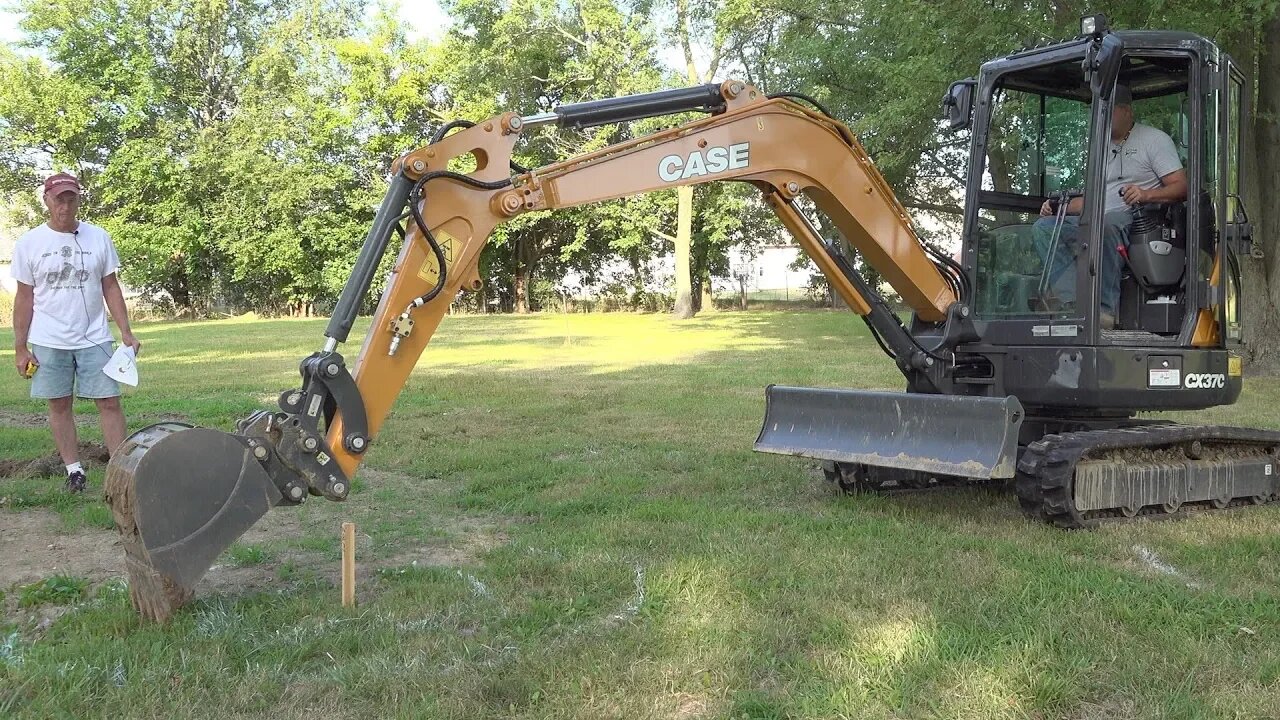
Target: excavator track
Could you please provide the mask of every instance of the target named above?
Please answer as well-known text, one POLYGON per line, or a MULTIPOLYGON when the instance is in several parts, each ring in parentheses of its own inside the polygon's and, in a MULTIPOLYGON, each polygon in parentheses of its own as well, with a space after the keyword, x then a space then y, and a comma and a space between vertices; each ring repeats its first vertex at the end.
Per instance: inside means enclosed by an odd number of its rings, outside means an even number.
POLYGON ((1064 529, 1086 528, 1138 519, 1171 519, 1195 512, 1271 502, 1280 496, 1280 432, 1230 427, 1162 424, 1114 429, 1050 434, 1028 445, 1018 461, 1015 489, 1024 513, 1064 529))

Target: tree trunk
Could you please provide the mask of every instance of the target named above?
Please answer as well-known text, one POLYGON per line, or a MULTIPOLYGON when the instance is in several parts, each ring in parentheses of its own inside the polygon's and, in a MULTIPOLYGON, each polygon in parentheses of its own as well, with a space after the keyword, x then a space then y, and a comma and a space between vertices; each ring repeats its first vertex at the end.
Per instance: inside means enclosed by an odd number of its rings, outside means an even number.
MULTIPOLYGON (((685 186, 677 189, 678 205, 677 227, 675 247, 675 269, 676 295, 673 316, 678 319, 686 319, 694 316, 691 275, 691 262, 693 195, 693 187, 685 186)), ((679 40, 686 64, 687 79, 692 86, 701 82, 692 52, 691 29, 688 17, 687 0, 675 0, 676 23, 679 34, 679 40)), ((710 73, 715 73, 714 61, 710 73)))
POLYGON ((167 289, 173 301, 175 310, 179 316, 186 315, 195 316, 195 311, 192 303, 192 299, 185 273, 172 275, 167 289))
POLYGON ((529 292, 532 284, 534 263, 536 262, 536 253, 532 241, 520 237, 516 242, 516 268, 513 274, 514 280, 514 313, 519 314, 529 314, 530 310, 529 292))
POLYGON ((530 310, 528 298, 528 287, 529 283, 528 272, 528 267, 521 265, 517 268, 514 278, 514 312, 517 314, 528 314, 530 310))
POLYGON ((715 312, 717 309, 714 303, 712 280, 708 260, 701 269, 701 286, 700 291, 701 305, 700 309, 704 312, 715 312))
POLYGON ((678 218, 675 245, 675 269, 676 295, 673 316, 678 319, 687 319, 694 316, 690 265, 692 230, 692 202, 693 190, 691 186, 677 188, 678 206, 678 218))
MULTIPOLYGON (((1257 47, 1257 66, 1253 75, 1257 83, 1252 132, 1246 135, 1245 157, 1252 157, 1246 168, 1255 172, 1246 176, 1249 187, 1244 188, 1256 239, 1263 247, 1264 257, 1260 259, 1241 257, 1244 275, 1243 304, 1245 336, 1251 362, 1264 371, 1273 371, 1280 367, 1280 255, 1271 241, 1280 235, 1280 199, 1260 189, 1274 187, 1280 180, 1280 34, 1280 14, 1273 13, 1262 28, 1257 47)), ((1246 49, 1241 60, 1245 61, 1251 54, 1246 49)), ((1245 66, 1246 73, 1253 68, 1245 66)))

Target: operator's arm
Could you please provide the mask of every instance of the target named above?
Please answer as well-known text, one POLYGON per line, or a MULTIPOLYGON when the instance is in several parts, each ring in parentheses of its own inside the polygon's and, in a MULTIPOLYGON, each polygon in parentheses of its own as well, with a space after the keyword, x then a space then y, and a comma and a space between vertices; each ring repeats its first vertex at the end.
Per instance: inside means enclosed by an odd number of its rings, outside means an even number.
POLYGON ((132 333, 128 317, 127 308, 118 279, 117 274, 113 272, 104 277, 102 281, 102 290, 105 302, 113 319, 121 332, 121 342, 133 348, 135 354, 139 352, 141 344, 132 333))
MULTIPOLYGON (((1080 215, 1082 211, 1084 202, 1083 196, 1072 198, 1068 203, 1066 213, 1068 215, 1080 215)), ((1044 217, 1052 216, 1056 213, 1051 200, 1046 200, 1042 206, 1039 214, 1044 217)))
POLYGON ((25 376, 28 363, 37 363, 28 346, 28 336, 33 315, 34 301, 33 286, 18 281, 13 314, 13 321, 15 337, 15 344, 16 366, 19 373, 25 376))
POLYGON ((1161 186, 1153 189, 1143 189, 1135 185, 1128 185, 1121 189, 1126 203, 1132 205, 1143 203, 1169 203, 1185 201, 1187 194, 1188 184, 1185 170, 1179 169, 1160 177, 1161 186))

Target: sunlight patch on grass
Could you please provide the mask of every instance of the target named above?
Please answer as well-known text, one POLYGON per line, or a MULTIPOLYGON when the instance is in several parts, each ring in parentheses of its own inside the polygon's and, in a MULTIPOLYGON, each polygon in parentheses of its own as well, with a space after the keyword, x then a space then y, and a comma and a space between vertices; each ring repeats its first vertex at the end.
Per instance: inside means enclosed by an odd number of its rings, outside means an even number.
POLYGON ((857 643, 864 661, 871 665, 882 665, 899 666, 910 659, 918 659, 932 650, 930 630, 916 619, 905 617, 893 617, 901 614, 901 610, 887 609, 885 613, 890 619, 865 629, 857 643))
POLYGON ((668 688, 664 703, 676 707, 689 705, 691 697, 696 699, 695 705, 714 715, 727 701, 722 689, 731 679, 733 668, 753 655, 751 643, 746 641, 754 622, 745 615, 741 595, 734 590, 732 580, 724 567, 691 558, 682 560, 653 573, 648 596, 653 605, 646 613, 652 613, 664 647, 661 661, 644 673, 647 677, 636 681, 668 688))
POLYGON ((910 700, 904 692, 903 683, 911 683, 917 672, 912 667, 929 663, 937 652, 934 636, 936 626, 929 613, 903 606, 885 608, 881 619, 861 613, 835 613, 829 619, 824 638, 830 640, 819 645, 806 663, 824 683, 840 688, 841 697, 862 707, 900 708, 910 700))
POLYGON ((476 343, 455 342, 431 343, 419 362, 418 371, 426 369, 434 373, 474 372, 477 367, 509 371, 548 370, 571 367, 584 367, 595 373, 621 372, 645 366, 694 362, 709 354, 727 351, 746 353, 764 352, 786 346, 786 341, 755 335, 748 324, 732 318, 693 321, 676 332, 666 316, 648 315, 606 316, 572 315, 571 330, 563 334, 557 332, 556 322, 548 317, 541 318, 538 326, 522 332, 476 343))

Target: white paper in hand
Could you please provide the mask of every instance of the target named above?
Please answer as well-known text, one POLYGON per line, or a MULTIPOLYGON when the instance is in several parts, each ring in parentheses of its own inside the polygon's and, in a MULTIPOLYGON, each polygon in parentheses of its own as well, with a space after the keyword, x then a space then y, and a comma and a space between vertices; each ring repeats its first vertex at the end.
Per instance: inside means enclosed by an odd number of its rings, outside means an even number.
POLYGON ((132 386, 138 386, 138 377, 133 347, 123 345, 117 349, 103 369, 104 374, 119 382, 132 386))

